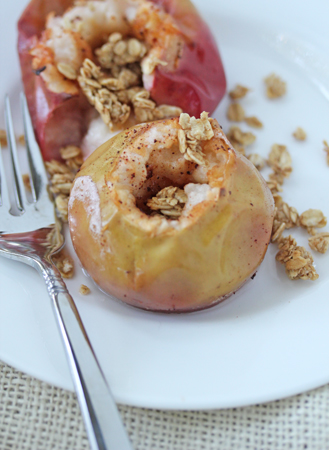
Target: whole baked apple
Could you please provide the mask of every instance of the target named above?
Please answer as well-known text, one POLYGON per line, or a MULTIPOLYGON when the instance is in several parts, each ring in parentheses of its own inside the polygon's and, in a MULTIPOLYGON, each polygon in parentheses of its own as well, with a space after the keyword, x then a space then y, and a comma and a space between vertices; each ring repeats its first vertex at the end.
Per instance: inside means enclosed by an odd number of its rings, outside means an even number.
POLYGON ((69 203, 69 225, 73 245, 82 265, 102 290, 131 305, 148 310, 167 312, 189 312, 213 306, 237 290, 254 274, 264 257, 270 240, 274 210, 273 197, 261 175, 249 161, 234 150, 216 121, 208 118, 207 113, 202 113, 200 120, 183 113, 177 118, 138 125, 120 133, 97 149, 84 163, 74 182, 69 203))
MULTIPOLYGON (((88 0, 77 2, 70 0, 32 0, 23 13, 18 23, 18 49, 24 87, 36 136, 45 160, 60 159, 59 149, 68 145, 80 146, 91 122, 100 116, 103 127, 101 133, 99 122, 93 125, 91 135, 97 134, 99 144, 109 137, 109 132, 125 128, 132 124, 176 116, 185 111, 198 116, 203 110, 213 111, 225 93, 226 84, 224 71, 217 47, 207 26, 189 0, 88 0)), ((94 138, 90 149, 85 150, 89 153, 95 149, 94 138)))

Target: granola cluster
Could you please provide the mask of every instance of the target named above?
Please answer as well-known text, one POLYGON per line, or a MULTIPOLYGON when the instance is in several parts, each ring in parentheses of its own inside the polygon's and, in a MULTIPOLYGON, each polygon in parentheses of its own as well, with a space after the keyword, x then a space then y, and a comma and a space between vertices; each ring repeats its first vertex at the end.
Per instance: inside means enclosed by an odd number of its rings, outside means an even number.
POLYGON ((74 178, 83 161, 82 152, 79 147, 70 145, 60 149, 60 153, 64 161, 65 162, 61 162, 54 160, 45 163, 47 171, 50 176, 50 191, 55 195, 55 204, 59 217, 66 223, 68 219, 68 203, 70 192, 72 188, 74 178))
POLYGON ((275 215, 273 224, 273 228, 271 241, 274 242, 280 239, 284 230, 299 226, 300 224, 300 218, 296 208, 290 206, 282 200, 281 196, 277 196, 275 199, 275 215))
POLYGON ((179 123, 181 128, 178 133, 179 148, 185 159, 194 163, 205 166, 206 164, 202 150, 201 141, 209 140, 213 138, 214 134, 210 120, 208 117, 208 113, 204 112, 200 115, 200 119, 196 119, 195 117, 190 117, 187 113, 182 113, 180 116, 179 123))
POLYGON ((158 192, 156 196, 148 200, 147 205, 151 210, 160 212, 162 214, 171 218, 178 218, 181 214, 185 204, 187 201, 187 196, 184 190, 178 188, 173 186, 170 186, 165 188, 158 192))
POLYGON ((133 111, 138 122, 144 122, 177 116, 182 112, 181 108, 168 105, 157 105, 150 97, 150 93, 145 88, 141 87, 141 78, 137 68, 117 67, 112 71, 112 75, 108 76, 102 69, 90 60, 86 58, 83 63, 78 80, 80 86, 89 101, 99 113, 106 125, 112 130, 113 124, 125 124, 133 111))
POLYGON ((295 239, 290 235, 289 236, 280 240, 279 245, 279 251, 276 256, 276 260, 281 263, 285 265, 286 272, 288 276, 291 280, 301 279, 306 280, 316 280, 319 276, 316 272, 314 265, 314 261, 312 255, 302 247, 298 246, 295 239))
POLYGON ((147 48, 145 44, 139 40, 134 38, 123 38, 121 33, 116 32, 110 35, 107 42, 100 48, 96 49, 95 53, 102 67, 108 69, 112 69, 118 66, 122 66, 133 63, 140 62, 147 52, 147 48))

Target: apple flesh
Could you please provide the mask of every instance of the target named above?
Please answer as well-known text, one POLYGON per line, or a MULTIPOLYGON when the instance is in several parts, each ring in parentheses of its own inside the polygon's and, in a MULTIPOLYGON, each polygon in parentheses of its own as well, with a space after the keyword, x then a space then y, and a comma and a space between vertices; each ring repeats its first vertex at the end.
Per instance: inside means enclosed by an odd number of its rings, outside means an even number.
POLYGON ((84 163, 74 182, 69 203, 69 225, 73 245, 82 265, 101 289, 128 304, 143 309, 165 312, 188 312, 207 308, 220 302, 238 289, 254 274, 264 257, 270 240, 274 210, 273 198, 264 180, 252 164, 232 148, 216 121, 212 122, 215 135, 210 141, 203 141, 203 152, 208 163, 206 168, 185 160, 178 147, 177 134, 180 127, 178 118, 135 126, 117 135, 97 149, 84 163), (149 215, 146 201, 166 186, 174 186, 184 189, 190 198, 178 220, 168 219, 159 215, 149 215))
MULTIPOLYGON (((46 76, 47 64, 33 70, 32 64, 33 56, 31 52, 36 45, 45 27, 46 19, 50 11, 60 16, 73 4, 73 0, 31 0, 18 22, 18 50, 24 87, 36 137, 45 160, 60 159, 59 148, 68 145, 80 145, 83 137, 87 130, 93 110, 79 88, 77 82, 65 79, 54 71, 46 76)), ((216 45, 208 28, 189 0, 151 0, 156 4, 172 15, 175 25, 176 43, 166 41, 166 29, 158 28, 165 44, 159 51, 159 56, 168 66, 158 66, 150 76, 145 77, 145 86, 151 93, 152 98, 159 104, 167 104, 181 107, 185 111, 192 115, 199 115, 204 109, 212 113, 225 93, 226 83, 223 67, 216 45), (179 59, 174 48, 179 40, 179 59)), ((140 37, 143 35, 142 22, 131 31, 140 37)), ((149 33, 148 40, 149 45, 154 45, 155 34, 149 33)))

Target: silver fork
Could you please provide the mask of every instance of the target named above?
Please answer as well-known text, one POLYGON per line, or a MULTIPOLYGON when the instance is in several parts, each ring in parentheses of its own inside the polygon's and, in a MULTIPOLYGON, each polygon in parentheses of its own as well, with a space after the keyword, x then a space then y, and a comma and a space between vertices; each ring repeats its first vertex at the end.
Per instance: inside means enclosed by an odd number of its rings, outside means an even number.
POLYGON ((22 94, 22 107, 27 155, 30 168, 33 203, 28 202, 26 196, 18 161, 12 118, 8 96, 5 102, 5 113, 7 136, 13 170, 15 200, 19 215, 12 215, 8 187, 6 182, 2 156, 0 150, 0 255, 12 259, 25 263, 35 268, 41 275, 45 281, 63 342, 90 444, 92 450, 132 450, 131 446, 117 408, 107 383, 95 355, 74 302, 67 289, 59 272, 51 260, 52 255, 62 247, 64 240, 60 232, 58 234, 59 242, 58 246, 51 246, 49 238, 57 229, 53 203, 47 191, 48 180, 41 155, 35 139, 25 98, 22 94))

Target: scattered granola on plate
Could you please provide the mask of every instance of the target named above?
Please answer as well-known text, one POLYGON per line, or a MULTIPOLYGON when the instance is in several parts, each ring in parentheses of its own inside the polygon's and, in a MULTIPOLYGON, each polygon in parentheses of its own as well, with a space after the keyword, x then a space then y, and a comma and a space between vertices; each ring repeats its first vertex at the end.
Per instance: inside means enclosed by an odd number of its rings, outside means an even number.
POLYGON ((228 108, 227 112, 227 116, 228 120, 238 122, 242 122, 245 118, 245 112, 242 106, 238 103, 231 103, 228 108))
POLYGON ((244 120, 247 125, 254 128, 263 128, 263 123, 255 116, 251 116, 249 117, 245 117, 244 120))
POLYGON ((301 279, 306 280, 316 280, 319 276, 316 272, 314 265, 314 261, 312 256, 304 247, 298 246, 296 241, 290 234, 287 238, 282 238, 279 242, 279 250, 276 256, 276 260, 285 265, 286 272, 288 276, 291 280, 301 279))
POLYGON ((89 287, 83 284, 81 284, 79 291, 80 294, 84 295, 88 295, 91 291, 89 287))
POLYGON ((293 134, 293 135, 297 140, 302 141, 306 140, 307 136, 307 134, 303 128, 299 127, 297 127, 293 134))
POLYGON ((239 84, 237 84, 234 89, 229 92, 229 95, 232 100, 237 100, 242 98, 246 96, 246 95, 250 90, 250 89, 246 87, 239 84))
POLYGON ((286 94, 286 83, 278 76, 276 74, 272 73, 272 74, 265 78, 266 92, 268 98, 271 99, 275 99, 281 97, 286 94))

